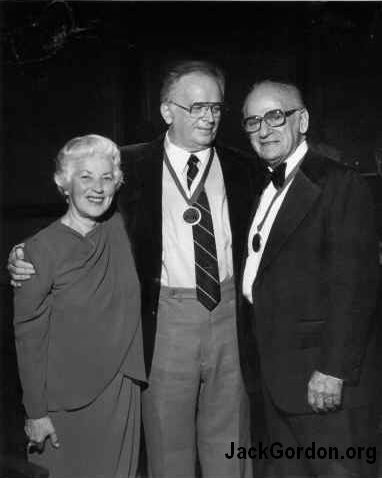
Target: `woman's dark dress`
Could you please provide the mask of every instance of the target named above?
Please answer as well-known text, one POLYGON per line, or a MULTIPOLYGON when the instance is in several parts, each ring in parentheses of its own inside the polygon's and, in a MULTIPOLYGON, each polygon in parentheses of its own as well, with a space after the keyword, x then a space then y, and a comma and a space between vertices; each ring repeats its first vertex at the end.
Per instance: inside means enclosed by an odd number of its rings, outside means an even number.
POLYGON ((50 470, 50 478, 123 478, 135 476, 138 455, 140 422, 140 382, 145 382, 140 314, 140 294, 138 280, 129 242, 118 212, 100 224, 84 237, 58 220, 26 241, 25 256, 35 266, 36 274, 15 291, 15 310, 14 325, 20 377, 23 389, 23 401, 29 418, 39 418, 49 414, 55 427, 61 446, 56 451, 47 440, 42 455, 34 454, 29 457, 50 470))

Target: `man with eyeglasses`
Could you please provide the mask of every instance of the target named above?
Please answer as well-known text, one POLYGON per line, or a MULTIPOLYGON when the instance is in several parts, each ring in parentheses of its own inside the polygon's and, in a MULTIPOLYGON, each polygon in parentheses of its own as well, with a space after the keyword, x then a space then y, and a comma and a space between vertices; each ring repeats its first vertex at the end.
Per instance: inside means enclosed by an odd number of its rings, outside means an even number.
MULTIPOLYGON (((246 236, 248 213, 254 198, 256 163, 234 150, 214 144, 224 107, 225 78, 217 67, 205 62, 179 62, 169 69, 163 81, 160 112, 169 129, 165 135, 150 143, 124 147, 121 151, 126 183, 120 190, 118 205, 126 221, 142 289, 142 318, 146 367, 149 379, 148 389, 143 393, 143 416, 149 476, 155 478, 196 477, 195 463, 198 457, 203 478, 252 478, 252 460, 227 459, 225 455, 234 441, 235 446, 249 447, 249 404, 243 382, 238 347, 238 337, 246 334, 244 321, 239 312, 241 296, 239 275, 246 236)), ((20 270, 10 266, 14 279, 19 279, 20 270)))
POLYGON ((375 431, 372 402, 373 397, 375 336, 373 314, 375 305, 378 268, 377 243, 373 220, 373 206, 367 186, 355 171, 313 152, 306 142, 309 120, 309 115, 299 91, 294 85, 269 81, 264 81, 253 86, 245 101, 243 109, 243 127, 257 155, 268 166, 268 173, 255 209, 249 231, 242 286, 243 294, 252 305, 253 315, 252 322, 259 352, 267 421, 270 443, 278 443, 284 449, 296 450, 292 456, 268 460, 265 477, 315 476, 346 477, 373 477, 373 465, 363 456, 354 457, 346 454, 347 447, 375 446, 375 431), (329 456, 329 447, 339 447, 338 459, 329 456), (316 454, 321 446, 321 456, 316 454))
POLYGON ((242 332, 235 292, 245 239, 248 209, 253 199, 254 184, 252 180, 255 168, 254 163, 235 151, 214 144, 224 108, 225 77, 216 66, 206 62, 180 62, 171 66, 163 79, 160 110, 168 129, 164 137, 149 144, 122 149, 125 156, 127 187, 120 197, 120 207, 127 220, 142 286, 143 328, 147 370, 149 375, 149 387, 143 394, 143 419, 150 477, 196 477, 195 463, 198 456, 202 478, 231 478, 252 477, 251 461, 224 458, 231 441, 249 447, 249 406, 240 368, 237 334, 242 332))

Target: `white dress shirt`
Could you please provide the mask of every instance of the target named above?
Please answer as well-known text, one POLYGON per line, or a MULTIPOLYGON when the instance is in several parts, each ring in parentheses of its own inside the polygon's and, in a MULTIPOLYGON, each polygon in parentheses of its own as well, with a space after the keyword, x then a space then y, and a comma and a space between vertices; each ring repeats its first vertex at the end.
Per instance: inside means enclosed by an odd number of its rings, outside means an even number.
MULTIPOLYGON (((165 163, 163 167, 162 218, 162 238, 163 242, 161 284, 170 287, 183 287, 196 288, 195 271, 194 248, 192 225, 186 223, 183 218, 184 211, 189 207, 178 188, 165 163)), ((233 273, 232 260, 232 241, 228 211, 228 206, 222 170, 217 155, 215 151, 209 173, 205 183, 205 188, 209 203, 213 222, 219 270, 219 276, 221 283, 226 277, 231 277, 233 273)), ((199 170, 191 186, 191 191, 188 191, 187 180, 188 161, 190 153, 171 143, 167 133, 164 145, 169 161, 187 196, 190 197, 199 183, 208 162, 211 150, 210 148, 195 153, 199 160, 198 166, 199 170)))
MULTIPOLYGON (((277 190, 271 181, 263 192, 255 215, 249 233, 247 246, 248 250, 248 255, 246 261, 243 279, 243 295, 253 304, 252 289, 266 244, 275 219, 289 189, 294 180, 294 178, 285 188, 273 204, 260 232, 261 238, 260 248, 258 252, 254 252, 252 246, 252 240, 257 231, 258 224, 262 221, 271 202, 277 190)), ((292 155, 285 160, 286 166, 285 175, 287 176, 304 156, 309 148, 304 140, 296 149, 292 155)))

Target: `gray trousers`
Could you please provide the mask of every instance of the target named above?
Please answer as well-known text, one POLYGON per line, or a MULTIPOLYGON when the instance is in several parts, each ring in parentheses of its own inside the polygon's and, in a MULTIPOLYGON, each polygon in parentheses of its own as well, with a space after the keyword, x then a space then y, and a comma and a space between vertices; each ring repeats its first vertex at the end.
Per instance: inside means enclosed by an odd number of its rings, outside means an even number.
POLYGON ((198 456, 203 478, 252 478, 252 465, 250 460, 228 459, 224 455, 230 451, 232 441, 237 446, 250 446, 249 405, 240 370, 237 340, 234 285, 231 279, 222 283, 220 303, 211 313, 196 300, 195 289, 161 288, 159 303, 157 331, 153 360, 148 389, 143 392, 143 421, 148 460, 149 476, 153 478, 194 478, 196 460, 198 456))

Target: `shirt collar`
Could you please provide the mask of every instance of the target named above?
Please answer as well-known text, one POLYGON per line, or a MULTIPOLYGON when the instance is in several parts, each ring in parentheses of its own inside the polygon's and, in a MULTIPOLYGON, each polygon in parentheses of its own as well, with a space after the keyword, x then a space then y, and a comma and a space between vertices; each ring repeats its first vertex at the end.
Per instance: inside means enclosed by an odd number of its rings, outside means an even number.
POLYGON ((308 146, 306 140, 304 140, 296 149, 285 161, 286 165, 285 176, 287 176, 304 156, 308 150, 308 146))
POLYGON ((196 155, 203 166, 208 160, 211 148, 204 149, 195 153, 191 153, 178 146, 171 142, 167 131, 165 138, 164 145, 165 151, 172 167, 178 176, 186 173, 187 169, 187 163, 191 154, 196 155))

